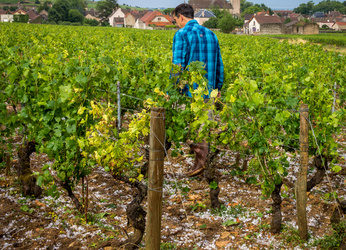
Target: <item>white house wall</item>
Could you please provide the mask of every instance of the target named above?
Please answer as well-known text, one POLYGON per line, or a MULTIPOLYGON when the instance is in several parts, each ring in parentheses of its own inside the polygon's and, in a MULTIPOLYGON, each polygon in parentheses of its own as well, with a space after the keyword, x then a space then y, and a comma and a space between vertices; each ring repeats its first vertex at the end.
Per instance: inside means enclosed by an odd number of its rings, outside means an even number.
POLYGON ((151 22, 168 22, 170 21, 166 19, 166 18, 162 16, 158 16, 154 18, 151 22))
POLYGON ((13 22, 13 15, 11 14, 2 14, 0 18, 1 22, 13 22))
POLYGON ((250 22, 249 25, 249 34, 252 34, 260 32, 260 25, 254 17, 250 22))
POLYGON ((117 26, 114 23, 114 18, 125 18, 125 14, 122 12, 121 8, 117 9, 109 18, 109 24, 113 27, 117 26))

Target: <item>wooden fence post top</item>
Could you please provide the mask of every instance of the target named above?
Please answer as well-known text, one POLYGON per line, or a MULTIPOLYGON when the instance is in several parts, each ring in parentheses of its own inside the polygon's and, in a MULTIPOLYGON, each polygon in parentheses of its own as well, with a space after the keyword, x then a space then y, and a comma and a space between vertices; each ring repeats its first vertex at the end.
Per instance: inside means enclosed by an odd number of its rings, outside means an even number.
POLYGON ((152 107, 151 110, 153 112, 158 112, 158 113, 166 111, 165 110, 165 108, 161 107, 152 107))

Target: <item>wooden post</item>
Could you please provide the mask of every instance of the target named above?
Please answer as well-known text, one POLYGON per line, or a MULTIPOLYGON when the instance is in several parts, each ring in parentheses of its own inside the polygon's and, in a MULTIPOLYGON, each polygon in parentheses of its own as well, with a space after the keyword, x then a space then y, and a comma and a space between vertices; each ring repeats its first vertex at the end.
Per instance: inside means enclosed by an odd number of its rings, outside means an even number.
POLYGON ((300 108, 300 168, 297 179, 297 192, 296 194, 297 204, 298 226, 300 238, 304 240, 307 240, 308 233, 307 222, 306 210, 307 196, 307 174, 309 157, 308 154, 308 116, 309 114, 308 105, 302 104, 300 108))
POLYGON ((118 80, 117 85, 117 104, 118 112, 117 110, 118 114, 118 131, 122 130, 121 129, 121 96, 120 87, 120 83, 118 80))
POLYGON ((164 158, 165 154, 164 150, 165 138, 165 110, 162 108, 152 108, 151 112, 150 131, 150 137, 149 142, 150 146, 149 159, 148 184, 148 210, 146 232, 146 250, 160 250, 161 234, 161 227, 162 205, 162 196, 163 174, 164 158))

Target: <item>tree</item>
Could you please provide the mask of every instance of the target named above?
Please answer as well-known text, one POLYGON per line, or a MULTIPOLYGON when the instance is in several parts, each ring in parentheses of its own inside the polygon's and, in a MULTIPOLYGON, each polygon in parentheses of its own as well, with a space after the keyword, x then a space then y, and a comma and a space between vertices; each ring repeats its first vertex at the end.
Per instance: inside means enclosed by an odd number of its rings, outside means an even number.
POLYGON ((99 17, 101 18, 102 21, 108 20, 107 19, 112 13, 114 9, 118 8, 118 5, 116 0, 105 0, 97 2, 96 9, 99 13, 99 17))
POLYGON ((229 33, 234 30, 236 26, 242 25, 243 22, 239 19, 234 18, 230 13, 226 13, 226 11, 223 16, 219 21, 218 27, 220 28, 222 32, 227 33, 229 33))
POLYGON ((303 3, 301 4, 296 8, 294 10, 295 13, 306 14, 311 14, 314 10, 314 5, 313 1, 309 1, 308 3, 303 3))
POLYGON ((75 9, 70 9, 69 12, 68 17, 69 15, 69 21, 71 22, 78 23, 76 22, 80 23, 83 23, 84 17, 80 12, 79 10, 75 9))
POLYGON ((291 22, 291 18, 288 18, 284 20, 284 24, 290 23, 291 22))
POLYGON ((44 10, 48 12, 50 8, 49 5, 49 4, 46 0, 43 5, 41 4, 38 8, 38 12, 42 12, 40 11, 44 10))
POLYGON ((167 15, 169 15, 173 12, 174 8, 167 8, 163 10, 163 13, 167 15))
POLYGON ((65 0, 57 0, 50 10, 49 8, 48 17, 49 21, 53 21, 53 22, 57 23, 60 21, 68 21, 68 13, 70 8, 70 4, 69 1, 65 0))
MULTIPOLYGON (((56 22, 54 23, 70 21, 70 17, 69 13, 71 9, 77 10, 84 18, 84 10, 86 6, 86 4, 84 0, 57 0, 52 7, 48 12, 48 18, 50 22, 56 22)), ((76 11, 71 12, 73 13, 74 17, 76 17, 75 12, 76 11)))
POLYGON ((241 0, 240 7, 241 14, 242 13, 248 8, 254 5, 253 4, 252 2, 249 2, 245 0, 241 0))
POLYGON ((14 15, 13 17, 13 21, 15 22, 26 23, 29 21, 29 16, 27 15, 14 15))
POLYGON ((244 10, 244 12, 242 12, 242 16, 244 16, 246 14, 253 14, 259 12, 260 12, 264 9, 262 8, 258 5, 254 5, 252 6, 251 6, 244 10))
POLYGON ((218 28, 218 18, 216 17, 212 17, 204 23, 203 26, 208 28, 210 29, 214 29, 218 28))
POLYGON ((89 19, 85 18, 84 21, 84 25, 93 26, 98 26, 99 24, 99 22, 97 20, 93 19, 89 19))
POLYGON ((325 0, 323 1, 314 6, 313 11, 316 12, 322 12, 326 13, 330 11, 338 11, 344 14, 345 14, 346 8, 346 1, 345 1, 342 3, 338 1, 325 0))

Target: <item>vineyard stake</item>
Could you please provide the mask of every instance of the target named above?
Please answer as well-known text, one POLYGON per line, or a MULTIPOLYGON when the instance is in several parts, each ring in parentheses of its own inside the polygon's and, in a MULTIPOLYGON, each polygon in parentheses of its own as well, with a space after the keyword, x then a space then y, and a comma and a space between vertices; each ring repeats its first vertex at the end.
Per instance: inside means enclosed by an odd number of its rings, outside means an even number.
POLYGON ((117 104, 118 108, 118 129, 120 132, 121 126, 121 96, 120 87, 120 83, 118 80, 117 85, 117 102, 118 106, 117 104))
POLYGON ((165 131, 165 110, 162 108, 152 108, 151 113, 149 146, 150 144, 149 159, 148 182, 148 209, 146 233, 146 250, 160 250, 161 232, 162 201, 163 170, 164 162, 164 153, 165 131))
POLYGON ((300 238, 304 240, 307 240, 308 233, 307 222, 306 210, 307 198, 307 174, 309 157, 308 154, 308 145, 309 147, 308 140, 308 116, 309 112, 308 105, 304 104, 301 104, 300 111, 300 167, 297 179, 297 192, 296 194, 297 204, 298 226, 300 238))

